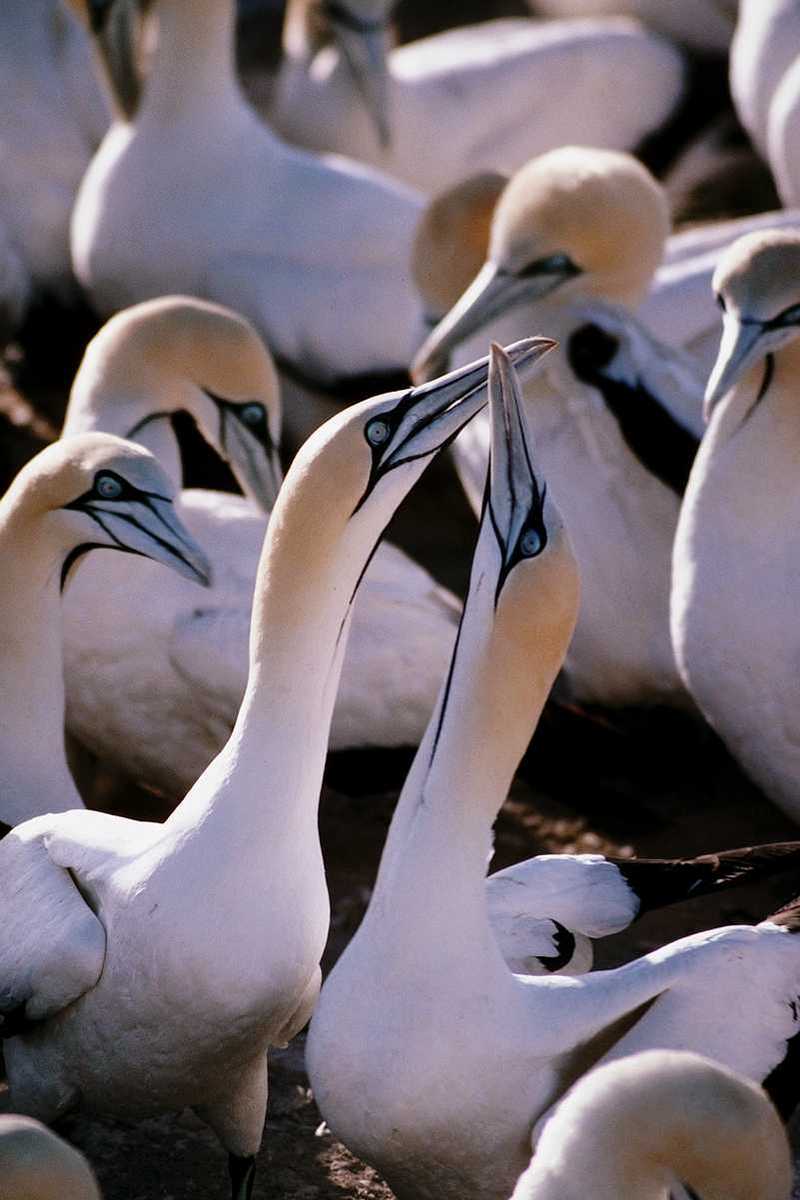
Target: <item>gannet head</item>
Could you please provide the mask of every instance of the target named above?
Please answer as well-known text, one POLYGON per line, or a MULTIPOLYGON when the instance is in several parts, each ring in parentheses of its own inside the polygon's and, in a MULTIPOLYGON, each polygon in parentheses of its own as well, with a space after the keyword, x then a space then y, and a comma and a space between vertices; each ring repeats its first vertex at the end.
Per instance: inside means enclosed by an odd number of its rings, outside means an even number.
POLYGON ((106 74, 113 98, 123 119, 131 119, 135 113, 140 99, 141 82, 138 64, 138 44, 140 20, 152 0, 68 0, 71 6, 93 35, 102 66, 106 74))
POLYGON ((526 418, 519 379, 507 354, 494 343, 491 349, 489 383, 491 440, 489 468, 477 560, 493 587, 494 622, 509 628, 509 646, 515 645, 521 660, 530 649, 535 657, 546 657, 542 639, 544 629, 558 647, 554 675, 563 657, 577 617, 580 585, 578 567, 564 522, 536 462, 532 436, 526 418))
POLYGON ((800 235, 787 230, 769 230, 750 234, 738 239, 720 258, 711 283, 723 311, 723 333, 717 358, 708 382, 705 397, 705 414, 707 420, 717 404, 756 363, 795 339, 800 331, 800 235))
POLYGON ((514 175, 499 198, 492 220, 487 259, 474 280, 422 346, 411 369, 414 379, 425 378, 434 365, 438 369, 457 344, 516 306, 534 304, 553 294, 563 302, 594 295, 631 306, 641 299, 660 260, 669 227, 668 203, 660 186, 640 163, 627 153, 566 146, 535 158, 514 175))
MULTIPOLYGON (((438 451, 451 442, 468 422, 485 406, 488 360, 483 359, 422 386, 381 395, 349 407, 326 422, 301 447, 292 464, 272 514, 265 547, 266 559, 282 553, 294 568, 309 572, 302 555, 317 555, 321 546, 338 547, 343 537, 352 538, 359 548, 353 557, 361 557, 364 542, 373 547, 400 502, 438 451)), ((509 349, 509 357, 523 369, 531 369, 555 344, 547 338, 524 339, 509 349)))
POLYGON ((188 411, 207 441, 230 466, 242 488, 266 513, 271 509, 283 478, 278 455, 281 413, 278 376, 272 359, 251 323, 227 308, 189 297, 172 296, 138 304, 112 317, 88 345, 73 385, 63 433, 68 435, 97 427, 136 441, 151 422, 168 420, 173 412, 188 411))
POLYGON ((388 55, 390 36, 390 20, 396 0, 290 0, 285 17, 283 43, 287 56, 306 60, 329 45, 338 50, 351 75, 355 87, 374 125, 381 146, 386 149, 391 141, 388 55))
POLYGON ((101 1194, 94 1176, 83 1155, 38 1121, 24 1116, 8 1114, 0 1117, 0 1176, 3 1182, 3 1196, 8 1200, 30 1200, 33 1196, 38 1200, 101 1200, 101 1194))
POLYGON ((73 564, 89 550, 105 547, 148 557, 173 568, 188 579, 207 585, 211 582, 211 569, 205 554, 186 529, 173 508, 173 486, 153 456, 142 447, 105 433, 89 433, 58 441, 37 454, 18 474, 0 505, 0 520, 4 512, 17 514, 21 520, 36 520, 36 537, 48 537, 59 551, 63 551, 61 577, 62 589, 73 564))
POLYGON ((411 269, 415 285, 424 302, 425 310, 432 324, 436 324, 452 307, 479 271, 487 256, 491 223, 497 203, 508 181, 507 176, 494 172, 484 172, 470 177, 436 196, 427 205, 417 226, 412 253, 411 269))

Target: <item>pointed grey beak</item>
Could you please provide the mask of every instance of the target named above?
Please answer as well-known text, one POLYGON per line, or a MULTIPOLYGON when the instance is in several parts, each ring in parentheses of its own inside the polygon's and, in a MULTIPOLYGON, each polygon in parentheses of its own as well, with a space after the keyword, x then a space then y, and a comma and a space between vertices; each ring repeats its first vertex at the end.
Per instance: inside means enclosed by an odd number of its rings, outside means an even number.
POLYGON ((118 548, 150 558, 172 568, 187 579, 209 587, 212 581, 212 568, 207 556, 186 528, 175 511, 171 501, 163 497, 146 494, 143 499, 106 502, 91 499, 82 506, 118 548))
POLYGON ((719 351, 706 388, 704 400, 704 417, 707 423, 715 407, 740 379, 764 354, 762 342, 765 327, 758 321, 743 321, 730 313, 725 313, 723 319, 723 331, 719 351))
POLYGON ((123 119, 130 119, 137 109, 141 93, 141 84, 137 63, 137 51, 141 10, 139 0, 90 0, 88 7, 91 27, 107 74, 113 97, 123 119))
POLYGON ((445 368, 454 349, 469 336, 479 331, 492 321, 520 304, 533 302, 546 296, 573 275, 575 271, 558 270, 537 272, 529 275, 514 275, 501 270, 493 261, 487 261, 471 284, 449 312, 432 331, 416 355, 411 367, 411 377, 418 382, 445 368))
MULTIPOLYGON (((366 489, 354 511, 360 508, 379 480, 389 471, 405 463, 432 455, 452 440, 487 403, 488 361, 486 357, 438 379, 407 391, 377 399, 396 399, 398 403, 372 417, 366 424, 365 434, 373 452, 373 466, 366 489)), ((530 370, 557 344, 550 339, 538 337, 524 339, 506 348, 508 359, 520 370, 530 370)))
POLYGON ((390 79, 387 56, 387 28, 383 22, 363 22, 339 4, 329 9, 331 30, 337 45, 352 75, 356 88, 375 127, 381 148, 386 150, 391 142, 390 113, 390 79))
POLYGON ((222 410, 221 419, 223 426, 222 442, 226 458, 244 493, 254 501, 265 514, 270 513, 277 497, 283 476, 277 450, 270 440, 263 441, 246 427, 231 406, 222 410))
POLYGON ((510 358, 501 346, 493 343, 491 349, 489 375, 489 399, 491 430, 491 445, 488 506, 495 531, 500 541, 503 555, 503 567, 498 584, 498 594, 507 573, 520 557, 533 557, 543 550, 547 542, 547 532, 544 520, 545 483, 535 470, 532 439, 525 414, 519 379, 510 358))

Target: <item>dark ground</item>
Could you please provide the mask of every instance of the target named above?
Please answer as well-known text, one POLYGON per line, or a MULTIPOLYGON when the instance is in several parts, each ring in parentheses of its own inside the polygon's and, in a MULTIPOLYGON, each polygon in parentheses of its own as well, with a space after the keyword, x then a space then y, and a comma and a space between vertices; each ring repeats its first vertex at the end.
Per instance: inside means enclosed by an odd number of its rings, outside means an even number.
MULTIPOLYGON (((545 851, 593 851, 654 856, 687 855, 798 836, 797 829, 749 786, 713 735, 689 718, 666 712, 575 714, 549 708, 497 824, 496 867, 545 851)), ((96 1170, 108 1200, 210 1200, 227 1194, 225 1156, 213 1137, 191 1113, 134 1123, 77 1117, 61 1122, 60 1131, 85 1151, 96 1170)), ((388 823, 409 759, 407 755, 337 755, 330 763, 321 806, 321 829, 332 897, 332 927, 325 965, 330 966, 357 926, 368 898, 388 823)), ((310 1200, 355 1197, 376 1200, 392 1195, 374 1171, 357 1161, 322 1127, 303 1069, 303 1038, 273 1057, 270 1108, 255 1193, 256 1198, 310 1200)), ((0 487, 4 487, 23 462, 57 434, 71 377, 95 323, 89 314, 65 314, 46 307, 34 315, 19 342, 6 355, 7 377, 0 387, 0 487)), ((447 463, 436 464, 400 514, 389 534, 452 588, 464 591, 475 526, 447 463)), ((800 880, 782 879, 658 913, 597 948, 598 966, 610 966, 695 929, 762 918, 800 889, 800 880)), ((700 126, 699 112, 707 118, 725 109, 724 71, 718 62, 694 66, 695 98, 681 117, 675 145, 700 126)), ((740 210, 749 179, 754 210, 772 204, 768 177, 744 150, 734 186, 736 205, 722 198, 722 185, 708 187, 699 212, 721 215, 740 210)), ((166 814, 163 806, 128 783, 106 775, 97 783, 97 805, 150 817, 166 814)), ((399 11, 406 37, 448 24, 449 3, 427 5, 424 28, 419 19, 423 6, 404 0, 399 11)), ((249 24, 244 57, 254 57, 274 36, 249 24)), ((461 0, 458 17, 465 21, 487 12, 486 2, 461 0)), ((675 146, 651 146, 650 160, 660 166, 673 156, 675 146)), ((523 4, 499 0, 497 14, 522 14, 523 4)))

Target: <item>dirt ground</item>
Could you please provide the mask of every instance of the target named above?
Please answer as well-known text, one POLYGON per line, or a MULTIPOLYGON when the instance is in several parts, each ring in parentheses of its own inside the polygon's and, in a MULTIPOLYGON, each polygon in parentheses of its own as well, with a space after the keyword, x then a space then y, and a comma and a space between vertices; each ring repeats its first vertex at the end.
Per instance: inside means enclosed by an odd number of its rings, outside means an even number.
MULTIPOLYGON (((496 826, 496 867, 542 852, 587 851, 653 856, 687 855, 798 836, 797 829, 747 783, 715 737, 692 717, 663 711, 580 713, 549 706, 496 826)), ((209 1200, 227 1195, 225 1156, 211 1133, 190 1113, 133 1123, 77 1116, 61 1122, 60 1131, 88 1154, 108 1200, 209 1200)), ((325 965, 328 970, 357 926, 367 902, 387 827, 411 754, 394 752, 331 756, 321 806, 320 821, 332 899, 332 925, 325 965)), ((334 1200, 337 1196, 381 1200, 392 1195, 377 1174, 338 1143, 321 1123, 304 1071, 302 1035, 289 1049, 272 1056, 270 1105, 255 1191, 258 1200, 334 1200)), ((19 343, 9 348, 0 393, 0 488, 35 450, 57 435, 71 377, 95 322, 88 313, 67 314, 45 308, 33 315, 19 343)), ((437 463, 400 513, 389 534, 453 589, 463 592, 476 528, 450 465, 437 463)), ((630 931, 597 946, 597 966, 611 966, 688 932, 720 924, 761 919, 800 889, 800 880, 785 879, 703 899, 648 917, 630 931)), ((162 805, 127 782, 105 775, 98 779, 94 801, 102 807, 148 817, 167 815, 162 805)), ((432 21, 446 22, 446 4, 430 5, 426 28, 419 27, 420 6, 407 1, 400 7, 406 35, 427 31, 432 21)), ((271 27, 250 25, 244 58, 271 44, 271 27)), ((498 0, 499 13, 522 12, 522 4, 498 0)), ((488 9, 477 0, 463 18, 488 9)))

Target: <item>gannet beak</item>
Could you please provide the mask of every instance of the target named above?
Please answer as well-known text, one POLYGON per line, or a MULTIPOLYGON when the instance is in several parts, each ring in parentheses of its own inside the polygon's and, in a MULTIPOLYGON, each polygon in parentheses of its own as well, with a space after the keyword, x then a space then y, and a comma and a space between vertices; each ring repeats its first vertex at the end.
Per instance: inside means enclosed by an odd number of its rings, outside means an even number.
POLYGON ((416 355, 411 367, 411 375, 415 382, 420 382, 446 367, 451 353, 459 343, 494 320, 523 302, 530 302, 543 298, 576 273, 574 268, 560 267, 553 270, 546 269, 522 275, 508 273, 491 261, 487 261, 471 284, 449 312, 432 331, 416 355))
POLYGON ((762 323, 752 320, 744 321, 732 314, 725 313, 723 319, 723 331, 719 351, 706 388, 704 400, 704 419, 708 422, 716 405, 731 389, 748 369, 765 354, 762 339, 765 331, 762 323))
POLYGON ((108 546, 150 558, 172 568, 187 579, 209 587, 213 579, 210 561, 176 514, 171 500, 167 497, 128 486, 119 498, 106 499, 92 491, 64 507, 85 512, 106 536, 106 540, 86 544, 84 548, 108 546))
POLYGON ((500 546, 503 561, 497 587, 497 595, 511 568, 522 558, 535 557, 546 547, 548 537, 544 517, 546 485, 535 469, 532 440, 524 410, 519 380, 511 360, 502 347, 494 343, 491 347, 489 373, 489 397, 491 432, 491 448, 486 507, 500 546))
POLYGON ((283 477, 279 457, 271 436, 265 410, 262 405, 253 403, 241 405, 225 404, 220 406, 220 437, 221 449, 243 490, 267 514, 272 511, 283 477))
POLYGON ((139 102, 141 90, 136 54, 139 20, 141 11, 140 0, 88 0, 88 10, 90 25, 110 80, 113 96, 124 118, 129 119, 134 115, 139 102))
POLYGON ((387 149, 391 142, 390 113, 390 78, 387 57, 387 30, 384 22, 370 22, 362 21, 340 4, 329 6, 330 27, 337 45, 351 73, 357 90, 376 129, 381 149, 387 149))
MULTIPOLYGON (((373 416, 367 423, 364 431, 373 456, 372 467, 366 489, 354 511, 359 509, 380 479, 390 471, 406 463, 430 456, 452 440, 487 403, 488 358, 485 357, 433 381, 397 394, 397 403, 373 416)), ((520 370, 529 370, 557 344, 550 339, 538 337, 521 340, 506 348, 508 359, 520 370)))

